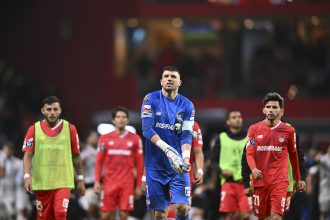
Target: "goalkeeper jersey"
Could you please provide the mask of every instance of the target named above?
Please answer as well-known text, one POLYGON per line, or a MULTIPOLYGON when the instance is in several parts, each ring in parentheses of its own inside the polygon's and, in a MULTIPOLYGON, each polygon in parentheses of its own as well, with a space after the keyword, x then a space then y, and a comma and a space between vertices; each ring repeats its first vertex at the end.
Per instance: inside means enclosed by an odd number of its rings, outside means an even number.
POLYGON ((169 99, 162 94, 161 90, 159 90, 148 94, 144 98, 141 108, 141 117, 143 134, 146 138, 145 166, 149 169, 162 170, 166 170, 173 171, 165 154, 165 153, 156 146, 150 141, 151 137, 158 134, 162 140, 177 150, 180 155, 182 154, 181 145, 186 144, 192 144, 192 134, 191 132, 194 120, 194 114, 195 112, 194 107, 191 101, 178 93, 174 100, 169 99), (185 128, 181 131, 177 131, 174 125, 178 123, 183 124, 183 122, 191 122, 191 126, 190 131, 185 128))

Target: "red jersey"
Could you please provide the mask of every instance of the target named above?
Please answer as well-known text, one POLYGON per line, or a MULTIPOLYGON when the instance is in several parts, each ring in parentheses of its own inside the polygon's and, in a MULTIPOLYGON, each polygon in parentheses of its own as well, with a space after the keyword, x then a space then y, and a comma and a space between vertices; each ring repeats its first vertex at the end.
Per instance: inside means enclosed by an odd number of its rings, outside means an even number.
MULTIPOLYGON (((115 131, 110 132, 110 133, 100 136, 98 146, 96 162, 95 167, 95 180, 99 182, 103 173, 103 183, 107 182, 108 183, 121 185, 130 182, 128 183, 134 182, 134 167, 136 167, 137 173, 136 177, 137 179, 137 185, 140 186, 143 173, 143 150, 142 141, 139 135, 132 133, 128 131, 121 135, 115 131)), ((104 186, 107 184, 103 184, 104 186)))
POLYGON ((193 127, 193 132, 197 133, 195 134, 197 135, 193 138, 192 143, 191 149, 190 160, 191 168, 189 173, 190 177, 191 184, 192 183, 194 183, 194 168, 193 166, 195 157, 194 154, 194 148, 202 148, 203 146, 203 142, 201 130, 198 123, 195 120, 193 127))
POLYGON ((257 123, 250 126, 248 132, 248 139, 246 155, 250 169, 256 168, 262 171, 262 178, 257 180, 253 178, 253 185, 254 187, 286 181, 288 182, 288 152, 290 157, 290 161, 292 165, 294 176, 296 180, 300 180, 300 176, 297 152, 296 151, 296 140, 294 128, 282 122, 273 127, 267 125, 264 119, 263 121, 257 123))
MULTIPOLYGON (((34 145, 35 128, 33 124, 32 126, 30 126, 26 134, 23 145, 22 150, 25 152, 34 152, 34 148, 35 144, 34 145)), ((45 120, 40 121, 41 128, 46 135, 50 137, 54 137, 58 135, 61 131, 63 126, 63 122, 61 119, 60 122, 54 127, 49 127, 45 120)), ((70 123, 69 128, 70 128, 71 144, 72 152, 75 153, 79 153, 79 148, 80 150, 79 143, 79 139, 77 131, 75 127, 75 126, 70 123)))

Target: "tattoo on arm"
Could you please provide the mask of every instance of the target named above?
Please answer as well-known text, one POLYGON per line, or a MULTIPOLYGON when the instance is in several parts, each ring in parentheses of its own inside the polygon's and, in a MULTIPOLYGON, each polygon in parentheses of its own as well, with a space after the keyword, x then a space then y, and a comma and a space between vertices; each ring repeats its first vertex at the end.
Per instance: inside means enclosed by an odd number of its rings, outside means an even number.
POLYGON ((83 171, 82 170, 82 161, 80 155, 81 154, 73 154, 72 161, 73 159, 73 164, 77 175, 82 175, 83 171))

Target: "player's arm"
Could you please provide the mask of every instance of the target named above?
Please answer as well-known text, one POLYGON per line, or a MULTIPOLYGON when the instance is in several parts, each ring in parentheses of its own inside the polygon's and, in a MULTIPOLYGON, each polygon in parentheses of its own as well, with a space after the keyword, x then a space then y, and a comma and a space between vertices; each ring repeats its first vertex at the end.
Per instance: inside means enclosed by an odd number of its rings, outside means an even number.
POLYGON ((102 140, 104 139, 102 135, 99 138, 98 143, 96 159, 95 164, 95 174, 94 191, 99 194, 100 194, 102 189, 101 184, 101 179, 102 171, 104 160, 106 148, 105 142, 102 140))
POLYGON ((34 150, 34 125, 28 129, 28 130, 25 137, 22 150, 23 150, 24 154, 23 158, 23 162, 24 182, 24 188, 26 192, 32 194, 32 179, 31 175, 32 167, 32 162, 34 150))
POLYGON ((195 178, 195 184, 198 185, 203 183, 203 178, 204 172, 203 168, 204 166, 204 162, 203 145, 203 137, 198 123, 196 122, 195 121, 193 128, 193 133, 196 135, 193 137, 192 144, 192 148, 195 158, 195 162, 197 173, 196 171, 195 178))
MULTIPOLYGON (((182 120, 183 119, 181 132, 179 135, 181 146, 182 153, 182 157, 185 163, 189 165, 191 165, 189 163, 191 152, 191 147, 193 135, 193 128, 194 124, 195 110, 193 104, 190 102, 185 109, 183 116, 182 120)), ((188 169, 184 168, 186 172, 189 172, 190 168, 190 166, 188 169)))
POLYGON ((296 148, 296 136, 295 131, 292 127, 292 131, 290 133, 290 137, 288 143, 288 149, 291 166, 292 166, 293 174, 295 181, 295 189, 299 191, 304 190, 304 186, 301 180, 300 170, 299 169, 299 165, 298 156, 296 148))
POLYGON ((246 157, 248 165, 252 172, 252 175, 254 179, 258 179, 262 178, 262 171, 257 168, 254 155, 255 153, 255 146, 254 131, 253 127, 250 127, 248 131, 248 139, 246 149, 246 157))
POLYGON ((245 147, 242 154, 241 167, 241 171, 242 179, 244 184, 244 188, 249 188, 250 186, 250 180, 251 170, 247 162, 246 155, 246 145, 245 147))
POLYGON ((79 143, 79 137, 76 129, 74 125, 70 124, 71 143, 72 151, 72 159, 73 165, 77 176, 78 184, 77 182, 77 187, 78 195, 80 196, 84 196, 85 194, 85 186, 83 174, 82 161, 80 154, 79 143))

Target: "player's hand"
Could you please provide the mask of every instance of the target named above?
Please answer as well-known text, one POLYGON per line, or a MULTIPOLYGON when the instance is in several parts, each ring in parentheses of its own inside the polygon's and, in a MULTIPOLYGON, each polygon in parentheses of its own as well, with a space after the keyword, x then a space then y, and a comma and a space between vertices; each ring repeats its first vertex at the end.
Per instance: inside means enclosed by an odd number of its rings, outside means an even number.
POLYGON ((84 180, 78 180, 77 186, 78 196, 81 197, 85 195, 85 185, 84 180))
POLYGON ((244 194, 249 197, 253 195, 254 192, 253 187, 248 187, 250 188, 245 188, 244 190, 244 194))
POLYGON ((185 158, 184 160, 183 158, 183 164, 185 165, 182 166, 182 170, 185 172, 189 172, 191 168, 190 161, 189 163, 189 158, 185 158))
POLYGON ((146 194, 146 182, 144 181, 142 181, 141 186, 141 190, 143 194, 146 194))
POLYGON ((94 192, 97 194, 101 194, 102 188, 101 183, 97 181, 94 183, 94 192))
POLYGON ((200 173, 196 173, 195 178, 195 184, 198 185, 202 184, 203 182, 203 175, 200 173))
POLYGON ((136 186, 135 193, 135 199, 139 199, 142 195, 143 194, 142 185, 137 187, 136 186))
POLYGON ((294 190, 299 192, 300 191, 305 191, 306 189, 306 185, 305 181, 295 181, 294 186, 294 190))
POLYGON ((257 179, 261 179, 262 177, 262 171, 256 168, 255 167, 252 171, 252 174, 253 178, 257 180, 257 179))
POLYGON ((32 178, 30 177, 28 177, 24 179, 24 188, 27 193, 31 194, 33 193, 32 188, 32 178))
POLYGON ((169 146, 165 148, 164 151, 169 161, 171 166, 175 172, 181 174, 184 172, 189 172, 190 166, 190 165, 185 164, 182 158, 176 150, 172 147, 169 146))

